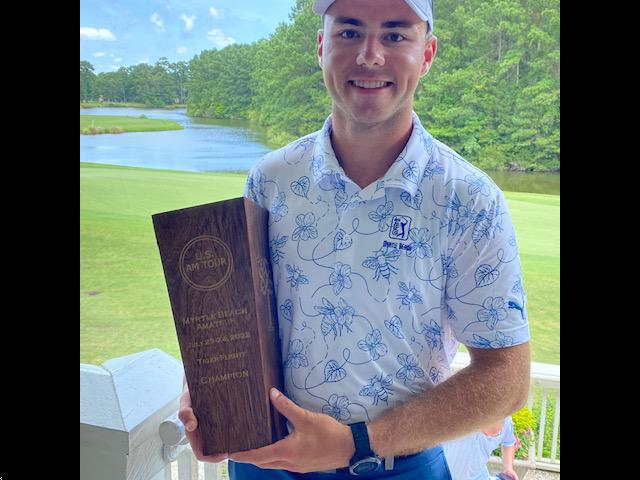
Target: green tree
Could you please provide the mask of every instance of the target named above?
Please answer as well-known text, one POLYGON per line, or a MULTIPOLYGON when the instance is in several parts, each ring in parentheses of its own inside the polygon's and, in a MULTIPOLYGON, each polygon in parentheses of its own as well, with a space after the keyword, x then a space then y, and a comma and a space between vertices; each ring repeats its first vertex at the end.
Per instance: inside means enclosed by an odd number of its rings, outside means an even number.
POLYGON ((189 63, 182 61, 179 62, 170 64, 168 71, 172 78, 175 91, 175 95, 179 102, 182 104, 186 103, 187 93, 187 84, 190 79, 189 63))
POLYGON ((250 82, 251 73, 254 67, 256 45, 233 44, 221 50, 205 50, 191 60, 189 67, 189 71, 187 111, 189 115, 202 117, 247 119, 248 110, 253 94, 250 82))
POLYGON ((80 101, 85 101, 89 100, 93 98, 93 92, 96 75, 95 75, 93 66, 90 62, 80 60, 80 101))
POLYGON ((101 98, 106 101, 111 101, 115 102, 126 101, 126 78, 120 68, 120 70, 116 72, 104 72, 97 75, 96 80, 95 93, 96 91, 95 100, 101 98))
POLYGON ((129 80, 131 91, 131 97, 128 101, 139 102, 151 107, 159 107, 173 103, 174 95, 174 88, 171 76, 166 69, 168 68, 166 58, 162 57, 154 67, 146 64, 139 64, 131 68, 129 72, 129 80))
POLYGON ((423 80, 416 94, 415 109, 432 133, 460 153, 468 160, 484 168, 506 168, 532 170, 559 170, 559 0, 471 0, 461 1, 444 0, 437 3, 435 32, 439 43, 438 54, 429 75, 423 80))
MULTIPOLYGON (((559 22, 559 0, 437 0, 434 34, 438 37, 438 53, 431 70, 417 88, 414 107, 425 125, 435 137, 449 145, 471 162, 485 169, 554 170, 560 169, 559 134, 560 31, 559 22)), ((90 62, 81 62, 81 100, 101 96, 107 99, 144 103, 153 107, 186 100, 188 115, 218 118, 252 119, 268 129, 273 143, 280 145, 320 128, 331 109, 331 99, 324 85, 322 72, 317 63, 316 39, 321 20, 311 10, 312 0, 297 0, 286 23, 281 23, 270 37, 249 45, 236 43, 220 50, 205 50, 188 62, 171 63, 163 57, 153 66, 142 64, 95 76, 90 62)))
POLYGON ((273 35, 267 40, 259 43, 256 58, 256 65, 251 77, 254 94, 252 105, 252 118, 258 120, 260 124, 280 133, 278 143, 282 144, 295 138, 321 128, 323 121, 331 110, 331 100, 325 88, 322 73, 317 61, 316 48, 317 31, 321 27, 319 17, 311 12, 311 0, 297 0, 290 16, 291 24, 280 23, 273 35))

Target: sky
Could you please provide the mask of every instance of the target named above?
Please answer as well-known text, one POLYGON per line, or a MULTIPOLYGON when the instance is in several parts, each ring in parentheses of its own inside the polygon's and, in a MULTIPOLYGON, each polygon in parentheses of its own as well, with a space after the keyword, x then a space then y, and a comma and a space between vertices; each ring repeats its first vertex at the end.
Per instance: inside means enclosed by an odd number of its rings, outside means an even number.
POLYGON ((167 57, 170 62, 188 61, 203 50, 221 48, 234 43, 250 43, 262 38, 268 38, 280 23, 290 21, 289 15, 297 0, 80 0, 80 60, 89 61, 94 67, 94 73, 114 71, 123 66, 131 66, 142 62, 152 65, 161 57, 167 57))

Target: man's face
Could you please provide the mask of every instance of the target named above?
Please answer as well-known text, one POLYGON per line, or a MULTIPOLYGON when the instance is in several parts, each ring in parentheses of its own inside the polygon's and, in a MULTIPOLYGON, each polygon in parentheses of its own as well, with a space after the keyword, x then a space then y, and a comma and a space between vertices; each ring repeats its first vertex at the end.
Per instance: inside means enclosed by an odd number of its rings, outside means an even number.
POLYGON ((333 99, 334 114, 357 124, 374 125, 387 121, 411 111, 414 92, 421 76, 427 73, 436 51, 436 38, 426 39, 426 25, 403 0, 336 0, 325 13, 324 28, 318 35, 318 54, 321 58, 325 83, 333 99))

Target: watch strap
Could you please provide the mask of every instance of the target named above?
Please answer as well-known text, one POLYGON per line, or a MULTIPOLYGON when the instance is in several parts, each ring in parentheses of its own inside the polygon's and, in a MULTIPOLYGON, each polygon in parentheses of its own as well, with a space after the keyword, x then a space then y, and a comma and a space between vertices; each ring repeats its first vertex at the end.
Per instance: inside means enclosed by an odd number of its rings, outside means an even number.
POLYGON ((360 458, 370 456, 375 456, 374 452, 371 449, 367 427, 365 422, 358 422, 350 425, 353 437, 355 449, 355 453, 351 460, 353 462, 360 458))

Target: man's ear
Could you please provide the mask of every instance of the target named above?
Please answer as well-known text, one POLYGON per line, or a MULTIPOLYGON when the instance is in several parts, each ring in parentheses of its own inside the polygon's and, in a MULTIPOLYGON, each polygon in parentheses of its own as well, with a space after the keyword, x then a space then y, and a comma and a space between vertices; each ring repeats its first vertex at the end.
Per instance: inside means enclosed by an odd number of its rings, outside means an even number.
POLYGON ((423 60, 423 64, 421 68, 420 76, 425 76, 428 72, 436 55, 437 49, 437 37, 432 35, 430 38, 425 40, 425 47, 423 60))
POLYGON ((317 49, 318 61, 320 67, 322 68, 322 62, 323 42, 323 31, 324 30, 320 29, 317 34, 317 39, 318 45, 317 49))

